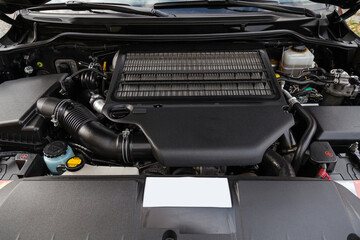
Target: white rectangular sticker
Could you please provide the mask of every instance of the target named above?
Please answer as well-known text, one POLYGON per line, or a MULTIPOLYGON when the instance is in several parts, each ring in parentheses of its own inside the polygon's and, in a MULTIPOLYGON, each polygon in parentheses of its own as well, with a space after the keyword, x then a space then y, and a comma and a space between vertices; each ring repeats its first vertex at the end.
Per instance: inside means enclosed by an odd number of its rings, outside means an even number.
POLYGON ((227 178, 205 178, 183 177, 148 177, 146 179, 143 203, 143 207, 201 207, 224 208, 231 208, 232 206, 229 186, 227 178))

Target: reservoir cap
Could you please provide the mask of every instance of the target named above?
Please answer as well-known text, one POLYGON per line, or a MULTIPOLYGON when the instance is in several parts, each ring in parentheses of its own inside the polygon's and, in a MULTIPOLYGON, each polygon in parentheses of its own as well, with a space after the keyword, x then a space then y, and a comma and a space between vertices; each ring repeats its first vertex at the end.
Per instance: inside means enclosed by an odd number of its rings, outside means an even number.
POLYGON ((310 146, 310 160, 315 163, 319 164, 323 164, 336 163, 337 161, 337 157, 330 144, 328 143, 330 142, 326 142, 314 141, 310 146))
POLYGON ((43 151, 44 155, 49 158, 53 158, 58 157, 62 155, 66 154, 67 148, 68 147, 66 143, 62 141, 54 141, 45 146, 44 150, 43 151))
POLYGON ((67 170, 70 171, 77 171, 79 170, 84 166, 85 162, 79 157, 73 157, 67 160, 65 165, 67 170))
POLYGON ((303 53, 307 51, 307 47, 304 45, 294 45, 296 46, 292 46, 291 49, 292 50, 295 52, 303 53))

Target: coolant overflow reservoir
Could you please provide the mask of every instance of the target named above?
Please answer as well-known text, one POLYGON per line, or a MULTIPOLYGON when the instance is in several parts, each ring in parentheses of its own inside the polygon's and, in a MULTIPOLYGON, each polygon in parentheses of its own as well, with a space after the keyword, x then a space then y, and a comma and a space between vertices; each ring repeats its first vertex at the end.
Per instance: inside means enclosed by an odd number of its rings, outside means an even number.
POLYGON ((312 52, 307 48, 303 45, 298 45, 300 46, 293 46, 283 52, 283 53, 280 70, 285 73, 291 74, 291 75, 295 76, 299 75, 302 69, 305 68, 309 68, 313 67, 314 61, 314 56, 312 52))
POLYGON ((57 166, 60 165, 64 165, 67 161, 69 159, 74 157, 74 154, 70 146, 68 146, 65 142, 61 141, 54 141, 45 146, 45 147, 43 151, 44 156, 44 160, 47 166, 51 173, 55 175, 59 175, 59 173, 57 170, 57 166))

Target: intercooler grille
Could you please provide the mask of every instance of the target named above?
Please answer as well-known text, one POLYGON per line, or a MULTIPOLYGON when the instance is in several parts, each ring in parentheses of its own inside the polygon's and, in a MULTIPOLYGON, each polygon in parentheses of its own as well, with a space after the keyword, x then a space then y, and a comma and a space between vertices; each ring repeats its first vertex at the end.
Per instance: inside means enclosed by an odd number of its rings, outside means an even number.
POLYGON ((168 53, 130 53, 126 54, 124 64, 121 73, 121 79, 116 96, 122 99, 142 99, 190 97, 272 97, 275 93, 263 57, 259 51, 224 51, 222 52, 180 52, 176 53, 172 52, 168 53))

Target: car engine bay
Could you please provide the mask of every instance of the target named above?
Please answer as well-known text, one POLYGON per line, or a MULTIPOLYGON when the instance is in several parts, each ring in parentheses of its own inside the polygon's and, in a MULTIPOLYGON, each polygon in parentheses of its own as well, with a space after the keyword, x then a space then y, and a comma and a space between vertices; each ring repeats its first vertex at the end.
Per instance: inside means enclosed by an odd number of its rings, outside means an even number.
POLYGON ((343 22, 359 10, 360 2, 323 0, 285 2, 269 1, 178 1, 152 3, 152 7, 91 1, 80 1, 0 0, 0 20, 12 25, 0 42, 0 239, 55 240, 88 239, 205 240, 246 240, 360 239, 360 124, 360 38, 343 22), (338 7, 350 9, 344 13, 338 7), (15 19, 8 17, 15 11, 15 19))
POLYGON ((208 43, 204 44, 172 43, 125 44, 120 47, 104 46, 95 51, 91 46, 63 45, 17 53, 10 64, 10 71, 1 73, 9 78, 23 77, 1 83, 1 100, 0 142, 3 159, 13 158, 12 164, 22 167, 21 155, 30 154, 42 166, 33 173, 19 169, 13 173, 4 175, 20 178, 33 175, 62 174, 75 174, 85 167, 118 167, 125 176, 127 172, 148 175, 210 175, 291 176, 320 177, 318 172, 325 171, 340 179, 357 179, 359 154, 357 144, 360 134, 357 125, 357 117, 360 112, 358 93, 360 83, 358 73, 351 68, 344 70, 337 68, 334 58, 323 58, 327 54, 333 54, 329 48, 321 47, 313 48, 302 43, 291 44, 269 43, 230 43, 208 43), (346 158, 352 171, 336 172, 339 153, 346 158), (70 157, 76 157, 73 170, 66 162, 70 157), (41 161, 43 155, 47 167, 41 161))

